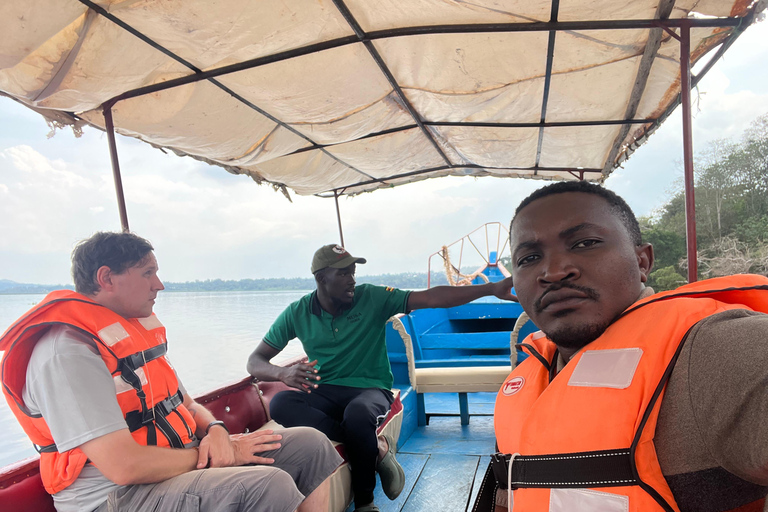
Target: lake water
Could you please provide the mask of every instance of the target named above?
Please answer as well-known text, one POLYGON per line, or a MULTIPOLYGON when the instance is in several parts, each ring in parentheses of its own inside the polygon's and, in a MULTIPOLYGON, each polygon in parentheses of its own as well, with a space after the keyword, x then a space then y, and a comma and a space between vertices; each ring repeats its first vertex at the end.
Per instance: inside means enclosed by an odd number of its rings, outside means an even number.
MULTIPOLYGON (((308 292, 304 291, 284 291, 280 292, 160 292, 154 310, 166 328, 169 345, 168 356, 189 393, 194 396, 248 376, 245 367, 247 358, 275 319, 285 307, 308 292)), ((10 411, 5 400, 0 398, 0 430, 3 434, 0 443, 0 467, 35 454, 30 442, 10 411)), ((3 331, 28 310, 43 299, 44 295, 0 295, 0 331, 3 331)), ((300 343, 294 339, 272 362, 278 362, 303 354, 300 343)))

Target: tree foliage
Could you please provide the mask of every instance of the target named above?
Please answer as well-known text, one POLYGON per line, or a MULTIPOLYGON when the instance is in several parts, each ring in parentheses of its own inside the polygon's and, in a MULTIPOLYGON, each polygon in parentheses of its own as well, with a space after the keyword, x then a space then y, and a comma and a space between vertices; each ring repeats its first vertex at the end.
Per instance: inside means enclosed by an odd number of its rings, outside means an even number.
MULTIPOLYGON (((699 276, 703 278, 746 272, 768 273, 768 113, 756 118, 738 141, 724 139, 711 142, 694 161, 697 242, 699 253, 699 276)), ((651 273, 650 281, 657 291, 674 288, 686 272, 685 223, 685 194, 681 189, 671 197, 653 219, 640 219, 644 240, 654 244, 657 270, 651 273)))

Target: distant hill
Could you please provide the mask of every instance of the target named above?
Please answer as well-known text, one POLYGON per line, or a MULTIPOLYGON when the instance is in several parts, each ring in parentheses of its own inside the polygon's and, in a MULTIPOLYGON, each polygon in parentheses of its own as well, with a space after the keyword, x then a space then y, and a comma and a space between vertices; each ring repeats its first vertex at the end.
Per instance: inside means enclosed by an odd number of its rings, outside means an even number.
MULTIPOLYGON (((177 283, 173 282, 164 282, 166 291, 175 292, 206 291, 270 291, 293 290, 310 290, 315 288, 314 278, 278 278, 227 280, 220 279, 177 283)), ((427 273, 408 273, 361 276, 356 277, 358 284, 367 283, 406 289, 423 289, 427 287, 427 273)), ((45 293, 62 288, 73 289, 73 285, 44 285, 20 283, 9 280, 0 280, 0 294, 36 294, 45 293)), ((448 284, 445 275, 441 272, 432 272, 432 286, 448 284)))
MULTIPOLYGON (((166 291, 270 291, 293 290, 310 290, 315 288, 314 278, 279 278, 228 280, 208 280, 179 283, 165 282, 166 291)), ((427 287, 427 273, 401 273, 364 276, 356 276, 357 284, 367 283, 406 289, 422 289, 427 287)), ((447 279, 443 273, 432 272, 432 285, 442 285, 447 284, 447 279)))
POLYGON ((73 289, 73 285, 43 285, 24 283, 18 283, 10 280, 2 279, 0 282, 0 294, 42 294, 59 289, 73 289))

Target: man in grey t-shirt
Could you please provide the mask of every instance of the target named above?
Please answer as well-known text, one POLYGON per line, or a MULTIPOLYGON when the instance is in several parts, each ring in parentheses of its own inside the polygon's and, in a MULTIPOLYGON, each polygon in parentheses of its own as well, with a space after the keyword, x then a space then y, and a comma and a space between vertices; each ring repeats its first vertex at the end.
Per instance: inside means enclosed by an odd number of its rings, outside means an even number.
MULTIPOLYGON (((30 419, 23 422, 26 430, 40 415, 50 430, 53 449, 62 455, 78 448, 89 460, 71 484, 67 472, 77 467, 71 464, 66 469, 45 469, 44 482, 56 490, 53 498, 58 512, 124 511, 219 510, 223 502, 232 511, 326 511, 328 506, 328 477, 342 461, 329 441, 316 430, 305 428, 260 431, 231 437, 223 423, 190 397, 167 362, 160 370, 151 370, 146 360, 148 350, 138 351, 144 359, 135 372, 143 390, 149 398, 164 381, 178 385, 161 393, 179 397, 171 414, 193 418, 197 429, 173 427, 184 444, 174 449, 153 445, 148 434, 145 445, 133 438, 119 400, 120 393, 138 393, 124 379, 109 372, 103 348, 118 342, 105 338, 104 329, 89 333, 74 311, 98 311, 101 305, 124 319, 150 319, 159 327, 156 317, 151 317, 154 299, 163 286, 157 276, 158 265, 149 242, 131 233, 98 233, 78 245, 73 253, 73 275, 78 292, 45 301, 45 311, 57 311, 51 326, 35 339, 11 331, 0 342, 5 347, 34 343, 26 368, 26 380, 21 393, 21 408, 30 419), (157 371, 164 371, 165 380, 157 381, 157 371)), ((166 432, 155 415, 156 436, 175 436, 166 432)), ((19 323, 23 325, 32 315, 25 315, 19 323)))

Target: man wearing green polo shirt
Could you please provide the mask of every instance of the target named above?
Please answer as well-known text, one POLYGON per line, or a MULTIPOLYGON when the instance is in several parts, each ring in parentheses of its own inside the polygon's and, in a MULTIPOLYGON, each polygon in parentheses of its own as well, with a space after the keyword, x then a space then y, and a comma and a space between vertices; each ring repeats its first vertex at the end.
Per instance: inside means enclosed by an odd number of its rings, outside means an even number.
POLYGON ((252 376, 265 381, 280 381, 303 392, 285 391, 276 395, 270 403, 270 415, 283 426, 311 426, 323 432, 332 440, 344 443, 352 471, 352 484, 357 512, 374 512, 379 510, 373 503, 376 470, 380 475, 383 489, 388 498, 395 500, 402 490, 405 482, 403 470, 394 457, 395 440, 376 436, 377 418, 385 414, 394 400, 391 390, 393 380, 385 343, 385 324, 391 316, 417 309, 458 306, 484 296, 492 295, 513 301, 511 279, 489 284, 461 287, 444 286, 413 292, 366 284, 357 286, 354 279, 356 264, 366 264, 365 258, 356 258, 339 245, 330 244, 316 251, 310 268, 316 279, 317 290, 293 303, 280 315, 249 358, 247 368, 252 376), (287 367, 275 366, 268 362, 294 338, 299 338, 309 359, 303 363, 287 367))

